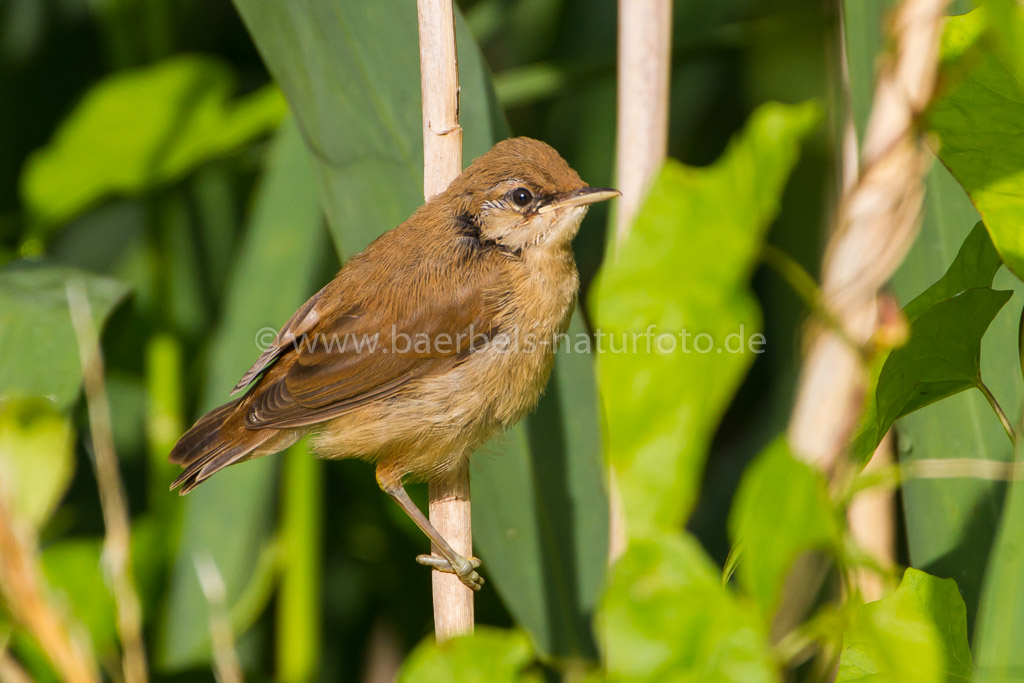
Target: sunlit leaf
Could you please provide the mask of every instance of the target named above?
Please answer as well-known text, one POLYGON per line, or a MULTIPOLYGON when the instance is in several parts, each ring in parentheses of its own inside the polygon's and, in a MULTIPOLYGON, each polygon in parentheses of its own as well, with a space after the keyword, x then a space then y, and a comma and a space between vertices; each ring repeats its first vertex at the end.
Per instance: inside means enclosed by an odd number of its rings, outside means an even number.
POLYGON ((819 471, 794 458, 785 440, 780 437, 746 469, 732 507, 730 519, 730 534, 735 544, 743 544, 737 574, 741 585, 755 598, 766 618, 770 618, 778 603, 785 578, 794 560, 805 551, 833 546, 839 542, 840 527, 828 494, 826 481, 819 471))
POLYGON ((599 634, 605 654, 608 679, 614 681, 712 681, 746 683, 778 680, 762 624, 755 610, 738 602, 721 582, 718 570, 690 535, 660 534, 654 537, 632 540, 624 555, 614 564, 598 621, 599 634))
POLYGON ((976 4, 982 8, 987 18, 987 22, 994 35, 996 48, 1001 58, 1019 82, 1024 82, 1024 52, 1020 49, 1024 39, 1024 7, 1016 0, 980 0, 976 4))
POLYGON ((756 110, 745 130, 718 162, 707 168, 688 168, 670 160, 655 180, 628 239, 601 272, 591 300, 595 321, 605 338, 606 350, 598 355, 598 375, 611 463, 616 471, 630 529, 678 525, 691 509, 711 437, 725 408, 756 353, 761 314, 748 286, 764 232, 778 209, 779 197, 799 152, 799 140, 810 131, 819 117, 814 105, 790 106, 771 104, 756 110))
POLYGON ((45 522, 57 506, 70 483, 74 471, 73 434, 69 419, 60 413, 48 402, 41 400, 21 400, 10 398, 0 401, 0 495, 11 515, 38 528, 45 522))
POLYGON ((981 10, 949 19, 943 37, 942 89, 928 110, 927 123, 938 139, 938 155, 971 197, 992 237, 993 243, 1007 265, 1019 276, 1024 276, 1024 231, 1020 230, 1024 214, 1024 142, 1019 134, 1020 122, 1024 114, 1024 85, 1016 79, 985 39, 985 17, 981 10))
POLYGON ((910 567, 906 572, 897 591, 883 599, 857 608, 845 633, 837 682, 864 681, 902 683, 909 681, 920 683, 971 680, 971 657, 967 640, 966 611, 954 581, 947 579, 939 579, 910 567))
POLYGON ((82 378, 78 346, 68 307, 66 287, 71 280, 83 282, 90 304, 96 329, 101 329, 106 318, 116 305, 127 293, 127 288, 117 281, 68 267, 22 262, 16 262, 0 268, 0 396, 22 395, 47 397, 60 410, 67 408, 78 396, 82 378))
POLYGON ((209 56, 181 55, 141 68, 115 73, 93 87, 70 114, 48 145, 35 152, 28 161, 21 180, 21 197, 42 229, 68 220, 88 209, 103 198, 113 194, 136 195, 179 178, 200 163, 232 152, 279 124, 287 108, 278 90, 268 87, 232 101, 236 86, 233 74, 224 62, 209 56))
POLYGON ((439 645, 429 638, 419 645, 406 659, 398 676, 399 683, 447 683, 453 681, 469 683, 539 683, 542 679, 539 673, 527 670, 533 660, 533 653, 528 638, 521 632, 482 627, 478 627, 473 635, 455 638, 439 645))

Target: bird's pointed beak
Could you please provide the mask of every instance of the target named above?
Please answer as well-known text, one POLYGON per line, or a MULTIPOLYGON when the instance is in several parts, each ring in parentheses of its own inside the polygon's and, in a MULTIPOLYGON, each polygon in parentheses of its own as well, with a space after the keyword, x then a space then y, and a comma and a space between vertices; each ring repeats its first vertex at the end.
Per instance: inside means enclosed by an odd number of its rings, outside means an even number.
POLYGON ((552 202, 544 205, 538 208, 537 212, 541 214, 546 213, 553 210, 587 205, 598 202, 604 201, 621 195, 620 191, 610 188, 601 188, 585 187, 578 190, 568 193, 552 202))

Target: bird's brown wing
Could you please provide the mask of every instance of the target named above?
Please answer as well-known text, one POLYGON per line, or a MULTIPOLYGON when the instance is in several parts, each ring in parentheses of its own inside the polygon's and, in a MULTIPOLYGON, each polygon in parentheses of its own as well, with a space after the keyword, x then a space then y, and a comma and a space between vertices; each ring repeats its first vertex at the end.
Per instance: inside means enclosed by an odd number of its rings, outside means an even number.
POLYGON ((473 285, 446 281, 430 300, 414 306, 410 301, 424 297, 381 297, 379 304, 373 300, 336 308, 346 313, 331 316, 323 312, 325 296, 342 293, 322 290, 320 302, 315 302, 302 317, 293 317, 296 328, 305 327, 301 334, 285 329, 285 337, 292 333, 297 341, 289 342, 254 375, 277 362, 252 389, 244 424, 249 428, 282 428, 309 425, 329 419, 367 402, 394 395, 410 381, 450 369, 496 334, 493 298, 497 273, 483 273, 483 278, 472 278, 473 285))

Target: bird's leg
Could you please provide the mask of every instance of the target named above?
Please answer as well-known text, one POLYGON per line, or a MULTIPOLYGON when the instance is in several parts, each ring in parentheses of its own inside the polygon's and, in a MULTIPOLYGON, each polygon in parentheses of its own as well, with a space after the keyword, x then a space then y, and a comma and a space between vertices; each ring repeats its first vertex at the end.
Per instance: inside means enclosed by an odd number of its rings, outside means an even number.
POLYGON ((421 555, 416 558, 419 563, 440 571, 455 573, 465 585, 474 590, 479 590, 485 581, 476 570, 481 564, 479 559, 465 557, 455 551, 411 499, 400 482, 382 478, 378 472, 378 483, 381 489, 394 499, 437 548, 442 556, 428 555, 421 555))

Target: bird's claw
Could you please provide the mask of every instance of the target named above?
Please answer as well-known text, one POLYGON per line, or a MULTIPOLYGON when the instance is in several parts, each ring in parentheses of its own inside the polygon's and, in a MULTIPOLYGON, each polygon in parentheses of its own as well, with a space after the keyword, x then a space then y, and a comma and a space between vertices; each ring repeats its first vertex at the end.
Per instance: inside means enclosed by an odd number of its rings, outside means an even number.
POLYGON ((416 561, 437 571, 456 574, 465 585, 475 591, 479 591, 485 581, 476 570, 481 566, 481 561, 475 557, 468 558, 457 556, 455 568, 447 558, 431 554, 422 554, 417 556, 416 561))

